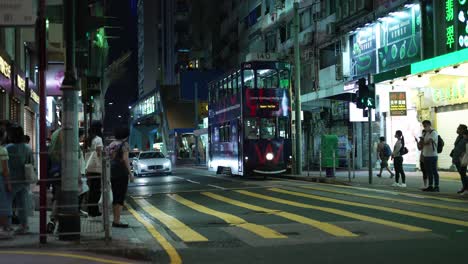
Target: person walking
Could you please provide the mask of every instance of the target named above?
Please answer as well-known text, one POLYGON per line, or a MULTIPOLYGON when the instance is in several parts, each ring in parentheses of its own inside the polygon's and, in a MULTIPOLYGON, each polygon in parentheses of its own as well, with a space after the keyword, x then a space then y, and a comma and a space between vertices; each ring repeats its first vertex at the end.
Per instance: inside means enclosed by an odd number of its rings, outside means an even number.
POLYGON ((96 121, 91 124, 89 131, 89 137, 87 141, 88 151, 91 154, 87 157, 86 166, 86 170, 87 182, 89 187, 88 200, 88 215, 91 217, 98 217, 103 215, 99 210, 98 202, 101 196, 101 192, 102 180, 101 176, 102 172, 102 160, 103 146, 104 148, 102 137, 102 125, 100 121, 96 121))
POLYGON ((466 179, 466 174, 467 170, 466 166, 462 166, 461 163, 461 159, 466 151, 466 142, 463 135, 466 130, 467 130, 467 126, 461 123, 458 127, 456 132, 458 135, 454 143, 454 149, 450 152, 450 157, 452 157, 452 162, 456 167, 456 168, 460 175, 462 186, 462 188, 456 193, 461 194, 467 192, 468 192, 468 182, 466 179))
POLYGON ((10 182, 9 177, 8 162, 9 158, 7 149, 3 146, 6 141, 6 127, 0 125, 0 239, 5 238, 12 238, 11 229, 9 223, 9 218, 12 214, 12 203, 10 197, 12 190, 12 186, 10 182))
POLYGON ((437 149, 438 139, 438 135, 437 131, 432 129, 432 123, 428 120, 424 120, 422 123, 424 128, 423 139, 423 146, 424 166, 429 180, 429 184, 427 188, 423 189, 423 191, 430 192, 439 192, 439 175, 437 167, 438 155, 437 149))
POLYGON ((403 167, 403 155, 406 154, 403 150, 405 145, 404 138, 401 130, 397 130, 395 134, 395 139, 396 137, 397 141, 394 146, 392 154, 392 160, 394 161, 395 175, 395 183, 392 184, 392 186, 397 187, 406 187, 406 182, 405 173, 403 167), (400 176, 401 176, 402 183, 399 182, 400 176))
POLYGON ((34 164, 34 160, 32 151, 24 142, 24 132, 22 126, 14 126, 9 128, 7 134, 10 144, 6 145, 9 157, 8 165, 10 172, 11 183, 12 183, 11 199, 16 201, 16 208, 20 227, 14 232, 17 234, 25 234, 29 232, 28 217, 29 211, 31 207, 31 199, 29 193, 30 183, 26 182, 25 173, 25 164, 29 163, 34 164))
POLYGON ((129 135, 129 131, 126 127, 115 129, 114 135, 116 140, 109 145, 109 155, 111 158, 111 183, 113 198, 112 205, 113 203, 113 221, 112 226, 118 228, 128 228, 129 224, 125 224, 120 221, 121 212, 123 207, 128 187, 129 180, 133 182, 134 177, 131 172, 129 160, 128 156, 129 152, 129 146, 126 141, 129 135))
MULTIPOLYGON (((460 164, 465 173, 464 175, 464 181, 467 182, 468 182, 468 176, 466 175, 468 163, 468 129, 462 132, 465 143, 465 151, 460 160, 460 164)), ((468 189, 464 189, 466 190, 462 193, 460 194, 464 195, 468 194, 468 189)), ((463 178, 463 175, 461 175, 462 176, 463 178)))
MULTIPOLYGON (((419 161, 420 169, 422 173, 423 179, 423 185, 421 188, 421 190, 427 188, 427 185, 428 179, 426 171, 424 167, 424 158, 423 154, 424 138, 422 135, 419 139, 415 137, 415 142, 416 140, 417 147, 420 152, 419 161)), ((421 135, 425 134, 424 133, 424 130, 423 130, 421 135)))
POLYGON ((381 178, 383 169, 386 169, 390 174, 390 178, 394 178, 394 174, 390 169, 388 164, 388 160, 389 160, 392 153, 390 146, 385 142, 385 137, 380 137, 379 140, 380 141, 378 145, 377 146, 377 157, 379 157, 380 161, 380 170, 379 174, 376 175, 381 178))

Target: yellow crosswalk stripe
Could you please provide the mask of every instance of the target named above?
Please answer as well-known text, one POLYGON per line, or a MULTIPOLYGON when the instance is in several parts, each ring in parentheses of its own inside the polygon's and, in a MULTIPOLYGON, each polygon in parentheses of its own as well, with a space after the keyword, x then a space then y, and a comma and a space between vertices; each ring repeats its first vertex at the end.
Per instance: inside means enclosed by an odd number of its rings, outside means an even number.
POLYGON ((398 214, 434 221, 444 223, 462 226, 468 227, 468 221, 465 221, 436 216, 422 213, 412 212, 399 209, 383 207, 379 206, 364 204, 362 203, 352 202, 330 198, 298 192, 289 191, 281 189, 276 188, 272 188, 268 190, 276 192, 288 194, 318 200, 328 202, 341 204, 372 209, 398 214))
MULTIPOLYGON (((429 195, 416 194, 412 193, 408 193, 399 191, 383 190, 370 188, 353 186, 343 185, 333 185, 333 187, 335 187, 347 189, 351 189, 367 191, 381 193, 385 193, 398 195, 411 197, 414 198, 421 198, 437 200, 454 203, 461 203, 466 204, 466 200, 441 197, 429 195)), ((314 183, 315 185, 330 186, 330 184, 320 183, 314 183)))
POLYGON ((132 207, 127 204, 126 206, 129 212, 141 223, 145 226, 150 233, 162 247, 166 252, 169 256, 171 264, 177 264, 182 263, 182 260, 179 254, 175 248, 167 241, 167 239, 158 232, 153 225, 146 220, 132 208, 132 207))
POLYGON ((425 206, 430 207, 444 209, 457 211, 468 212, 468 208, 458 207, 451 206, 431 203, 417 201, 407 200, 395 198, 384 197, 372 195, 360 194, 341 191, 329 189, 330 188, 325 188, 306 186, 302 186, 299 188, 301 188, 320 191, 334 193, 347 195, 359 197, 375 199, 388 201, 408 204, 425 206))
POLYGON ((251 232, 264 238, 286 238, 288 237, 278 232, 267 227, 250 223, 239 217, 229 214, 217 211, 206 207, 188 200, 176 194, 168 194, 169 197, 182 204, 197 211, 220 218, 229 224, 246 230, 251 232))
POLYGON ((371 222, 388 226, 408 231, 415 232, 427 232, 432 230, 415 226, 389 221, 382 219, 372 217, 358 214, 337 209, 325 207, 311 205, 292 201, 273 197, 241 190, 236 191, 236 192, 253 197, 288 205, 294 206, 296 207, 312 209, 322 211, 333 214, 344 216, 350 218, 357 219, 363 221, 371 222))
POLYGON ((202 235, 192 229, 177 219, 165 213, 149 203, 143 199, 134 199, 135 202, 144 210, 153 217, 155 218, 166 226, 184 242, 199 242, 208 241, 208 239, 202 235))
POLYGON ((354 237, 359 236, 347 230, 332 224, 322 222, 291 213, 280 211, 270 209, 249 204, 235 200, 209 192, 202 192, 202 194, 211 198, 231 204, 237 206, 249 209, 255 211, 262 212, 274 215, 285 218, 290 220, 308 225, 321 230, 332 235, 342 237, 354 237))

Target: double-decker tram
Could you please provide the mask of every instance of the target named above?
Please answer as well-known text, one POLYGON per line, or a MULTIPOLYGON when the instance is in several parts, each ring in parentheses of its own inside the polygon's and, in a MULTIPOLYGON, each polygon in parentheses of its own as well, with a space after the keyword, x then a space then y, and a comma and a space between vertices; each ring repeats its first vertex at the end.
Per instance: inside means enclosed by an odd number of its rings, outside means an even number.
POLYGON ((257 174, 265 176, 284 173, 291 165, 292 156, 291 133, 291 97, 290 93, 291 73, 291 65, 284 62, 262 61, 243 62, 240 68, 230 72, 209 84, 208 155, 208 161, 209 169, 218 173, 238 175, 250 175, 257 174))

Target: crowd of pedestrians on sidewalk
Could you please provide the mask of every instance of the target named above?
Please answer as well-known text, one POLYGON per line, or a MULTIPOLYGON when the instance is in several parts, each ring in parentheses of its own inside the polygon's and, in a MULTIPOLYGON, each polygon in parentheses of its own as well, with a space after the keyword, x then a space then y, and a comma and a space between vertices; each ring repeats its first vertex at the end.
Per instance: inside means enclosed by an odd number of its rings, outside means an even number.
MULTIPOLYGON (((440 192, 440 183, 439 174, 437 166, 438 158, 445 144, 443 140, 436 131, 432 127, 430 120, 424 120, 422 124, 424 128, 419 138, 414 137, 420 152, 419 163, 422 174, 423 184, 421 190, 427 192, 440 192)), ((396 130, 395 135, 396 141, 392 152, 384 137, 380 137, 377 147, 377 157, 379 158, 381 167, 377 176, 382 177, 383 170, 386 169, 390 174, 390 178, 395 177, 395 181, 391 186, 398 187, 406 187, 406 179, 403 166, 404 156, 409 152, 405 145, 405 140, 401 130, 396 130), (389 159, 393 160, 394 164, 395 174, 391 171, 388 165, 389 159)), ((463 195, 468 194, 468 179, 467 175, 468 151, 468 130, 466 125, 460 123, 456 132, 458 135, 454 143, 454 146, 450 153, 451 160, 460 175, 462 186, 458 193, 463 195)))

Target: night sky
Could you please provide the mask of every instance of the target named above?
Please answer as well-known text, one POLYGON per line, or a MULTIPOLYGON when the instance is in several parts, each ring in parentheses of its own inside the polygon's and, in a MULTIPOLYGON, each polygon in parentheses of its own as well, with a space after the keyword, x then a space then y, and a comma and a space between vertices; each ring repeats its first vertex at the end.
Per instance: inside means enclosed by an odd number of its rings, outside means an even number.
POLYGON ((112 134, 113 128, 120 126, 128 126, 129 111, 128 106, 134 103, 137 99, 138 86, 137 75, 138 68, 137 63, 137 0, 120 0, 118 1, 111 1, 108 15, 117 18, 122 29, 109 29, 105 32, 111 36, 117 36, 120 38, 114 39, 108 39, 110 48, 108 64, 110 64, 115 60, 128 51, 132 51, 132 59, 125 64, 125 74, 119 79, 110 85, 105 98, 106 104, 106 116, 104 121, 105 135, 112 134), (113 101, 113 105, 108 104, 113 101), (125 7, 122 5, 125 1, 125 7), (118 115, 122 116, 120 119, 118 115))

